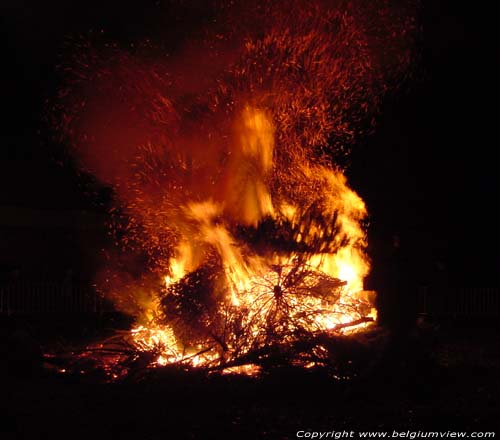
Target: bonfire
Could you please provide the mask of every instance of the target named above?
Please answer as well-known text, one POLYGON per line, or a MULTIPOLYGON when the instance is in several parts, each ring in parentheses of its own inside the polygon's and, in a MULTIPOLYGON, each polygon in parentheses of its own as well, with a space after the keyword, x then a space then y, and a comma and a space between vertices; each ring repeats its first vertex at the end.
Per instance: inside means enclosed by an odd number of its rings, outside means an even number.
POLYGON ((385 2, 304 2, 297 0, 285 7, 277 2, 259 2, 251 8, 237 2, 222 10, 215 26, 185 44, 183 51, 167 57, 154 47, 132 53, 109 44, 104 51, 91 47, 81 48, 67 68, 68 76, 54 110, 57 129, 84 169, 113 190, 115 204, 111 228, 117 243, 96 281, 97 288, 122 312, 135 318, 135 327, 83 349, 78 355, 99 361, 113 377, 122 377, 138 365, 146 369, 172 365, 211 371, 253 373, 270 363, 311 367, 332 361, 330 339, 365 331, 376 319, 375 292, 364 290, 363 281, 370 269, 366 236, 367 209, 361 197, 349 187, 341 165, 354 141, 372 128, 370 123, 385 92, 396 84, 411 62, 410 46, 413 23, 409 8, 391 7, 385 2))

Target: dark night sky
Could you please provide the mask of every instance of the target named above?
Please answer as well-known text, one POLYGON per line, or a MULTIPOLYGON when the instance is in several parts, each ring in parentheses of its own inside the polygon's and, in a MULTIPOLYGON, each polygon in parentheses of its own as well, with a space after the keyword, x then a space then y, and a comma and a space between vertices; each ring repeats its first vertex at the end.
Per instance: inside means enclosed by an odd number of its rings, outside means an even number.
MULTIPOLYGON (((481 285, 498 285, 495 275, 500 266, 498 228, 495 209, 500 191, 495 152, 498 74, 493 67, 498 58, 493 11, 467 9, 458 2, 429 0, 423 4, 420 78, 412 84, 407 92, 387 100, 375 133, 355 149, 349 174, 353 185, 366 201, 371 215, 374 259, 380 243, 386 243, 395 232, 400 235, 403 249, 414 278, 421 282, 428 281, 429 273, 444 267, 444 276, 458 284, 481 285)), ((52 0, 45 2, 6 0, 1 5, 3 36, 2 88, 3 122, 0 159, 0 204, 51 209, 93 209, 92 199, 84 195, 80 180, 71 168, 58 165, 59 153, 39 135, 44 100, 52 94, 57 86, 55 68, 65 40, 70 36, 103 29, 110 38, 125 42, 145 38, 157 39, 160 34, 165 43, 203 22, 205 8, 192 2, 176 0, 176 9, 162 1, 109 2, 87 1, 64 2, 52 0)))

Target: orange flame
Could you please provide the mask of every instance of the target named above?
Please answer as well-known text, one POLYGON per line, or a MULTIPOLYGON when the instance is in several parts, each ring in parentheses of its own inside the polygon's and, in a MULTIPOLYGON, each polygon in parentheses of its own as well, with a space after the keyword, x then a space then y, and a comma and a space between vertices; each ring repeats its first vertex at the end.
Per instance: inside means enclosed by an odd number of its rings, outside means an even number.
MULTIPOLYGON (((257 339, 272 305, 267 293, 286 288, 280 286, 280 279, 288 276, 299 256, 297 252, 285 253, 273 250, 262 255, 252 252, 233 234, 228 226, 230 222, 256 227, 263 218, 284 219, 296 233, 294 238, 298 244, 316 237, 326 240, 332 239, 321 223, 316 224, 314 218, 304 223, 303 207, 294 205, 293 201, 282 202, 275 207, 265 177, 273 169, 273 126, 269 117, 261 110, 246 105, 237 128, 239 136, 223 178, 225 185, 224 198, 217 202, 210 199, 199 202, 187 202, 182 209, 191 226, 184 229, 174 257, 170 259, 168 273, 164 278, 167 290, 201 265, 204 261, 196 256, 201 248, 213 248, 221 260, 226 284, 224 305, 244 311, 243 324, 249 326, 250 333, 257 339)), ((365 204, 357 194, 349 188, 344 174, 319 165, 303 164, 300 170, 305 180, 320 182, 323 215, 327 217, 337 214, 338 235, 348 238, 335 253, 323 252, 311 253, 300 263, 314 274, 325 274, 333 280, 342 280, 338 284, 306 285, 310 289, 330 289, 322 299, 309 294, 290 299, 288 313, 290 319, 299 322, 307 310, 321 310, 313 320, 303 323, 308 330, 335 330, 337 326, 368 317, 376 319, 376 310, 373 306, 374 293, 363 291, 363 279, 369 271, 369 262, 364 252, 365 233, 360 223, 366 216, 365 204), (340 296, 334 300, 327 297, 340 287, 340 296)), ((217 361, 217 353, 202 346, 187 348, 176 338, 174 330, 170 326, 149 321, 147 326, 141 325, 133 330, 134 339, 140 350, 159 350, 157 364, 162 365, 185 360, 195 367, 217 361)), ((147 317, 161 315, 160 296, 145 307, 147 317)), ((339 327, 338 332, 351 332, 366 327, 366 322, 348 327, 339 327)), ((237 348, 229 346, 229 351, 237 348)))
POLYGON ((119 241, 126 249, 125 256, 118 253, 98 284, 122 311, 138 319, 132 335, 138 350, 157 353, 156 366, 182 362, 195 366, 219 366, 233 372, 227 362, 269 342, 269 337, 291 343, 294 334, 319 331, 344 333, 361 330, 369 318, 375 319, 374 293, 365 291, 362 282, 370 270, 363 222, 367 214, 363 200, 349 188, 344 174, 328 162, 346 154, 351 146, 369 128, 383 95, 410 66, 415 24, 412 0, 396 6, 390 2, 362 1, 337 2, 292 0, 288 3, 257 0, 253 2, 230 2, 201 41, 189 41, 182 56, 150 58, 137 50, 133 55, 108 46, 102 59, 92 50, 80 53, 75 65, 66 70, 74 73, 55 108, 57 129, 68 138, 83 167, 112 189, 126 221, 118 220, 119 241), (185 320, 186 302, 198 312, 185 320), (205 76, 193 68, 193 60, 204 68, 205 76))

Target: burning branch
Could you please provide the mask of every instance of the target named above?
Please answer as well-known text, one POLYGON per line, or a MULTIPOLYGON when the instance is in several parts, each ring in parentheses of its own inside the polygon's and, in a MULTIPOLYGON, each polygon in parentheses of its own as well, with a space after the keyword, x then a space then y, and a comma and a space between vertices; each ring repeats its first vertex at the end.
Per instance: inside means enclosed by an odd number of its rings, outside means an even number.
POLYGON ((409 64, 412 18, 403 8, 391 8, 388 2, 314 2, 293 1, 288 5, 257 0, 258 6, 236 2, 202 41, 190 43, 209 73, 203 78, 188 64, 159 56, 155 61, 109 48, 106 58, 82 53, 67 90, 60 94, 58 129, 69 140, 83 167, 113 189, 122 226, 117 236, 124 250, 111 260, 99 284, 120 310, 137 318, 137 327, 129 334, 136 351, 152 365, 181 364, 215 369, 247 362, 264 363, 278 354, 291 363, 322 358, 318 334, 338 335, 361 329, 376 318, 372 294, 363 290, 363 280, 369 271, 364 223, 367 213, 363 200, 350 189, 340 167, 331 166, 368 127, 383 94, 409 64))

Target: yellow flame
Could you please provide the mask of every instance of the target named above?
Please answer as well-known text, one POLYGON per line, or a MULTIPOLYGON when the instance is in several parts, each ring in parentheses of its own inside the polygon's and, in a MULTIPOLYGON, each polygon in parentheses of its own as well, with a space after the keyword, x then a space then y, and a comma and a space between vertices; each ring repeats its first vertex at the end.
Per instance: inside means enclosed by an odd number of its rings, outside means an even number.
MULTIPOLYGON (((313 220, 305 224, 301 218, 304 214, 300 206, 291 201, 282 201, 275 210, 267 182, 267 176, 273 167, 274 131, 271 119, 264 111, 247 106, 235 126, 234 146, 223 180, 225 184, 222 200, 187 201, 182 210, 189 224, 177 246, 164 279, 166 289, 178 282, 202 263, 204 249, 214 249, 220 258, 228 286, 227 299, 229 306, 245 311, 244 322, 251 326, 251 334, 258 338, 271 302, 266 299, 279 289, 280 277, 286 276, 298 255, 272 252, 263 256, 252 253, 231 232, 223 218, 240 225, 255 226, 266 216, 277 217, 277 211, 297 232, 294 238, 297 243, 307 243, 313 237, 326 240, 327 230, 324 224, 315 224, 313 220), (282 268, 283 273, 272 269, 277 265, 282 268)), ((336 225, 325 225, 338 228, 338 235, 346 238, 335 253, 326 251, 310 255, 303 263, 312 270, 340 281, 336 289, 339 297, 324 306, 327 300, 312 295, 292 296, 288 298, 291 317, 301 324, 308 308, 327 309, 313 320, 311 330, 324 330, 351 332, 366 327, 366 322, 343 329, 342 325, 368 317, 376 318, 376 310, 373 306, 374 292, 363 291, 363 280, 369 271, 369 262, 364 252, 366 241, 361 222, 366 217, 366 208, 362 199, 348 187, 346 178, 341 172, 318 165, 303 163, 300 169, 306 181, 317 182, 322 193, 317 195, 326 218, 336 218, 336 225)), ((216 360, 218 354, 211 350, 188 350, 179 343, 173 330, 169 326, 150 324, 137 327, 132 333, 136 345, 142 350, 157 349, 159 354, 155 364, 163 365, 183 360, 195 367, 216 360)), ((242 372, 253 375, 258 369, 254 366, 227 368, 225 372, 242 372)), ((156 316, 159 301, 149 301, 147 316, 156 316)), ((310 288, 322 289, 326 287, 314 286, 310 288)))
POLYGON ((177 251, 177 257, 170 259, 169 266, 169 274, 164 277, 165 284, 167 288, 171 285, 177 282, 186 275, 190 268, 191 270, 191 265, 193 258, 193 251, 191 247, 188 243, 184 242, 178 246, 177 251))
POLYGON ((274 130, 270 119, 265 112, 246 106, 243 111, 242 115, 235 127, 236 134, 233 147, 230 152, 230 158, 225 177, 224 209, 230 216, 240 224, 256 226, 261 218, 267 215, 272 215, 274 211, 270 194, 266 185, 266 178, 273 165, 274 139, 274 130))

